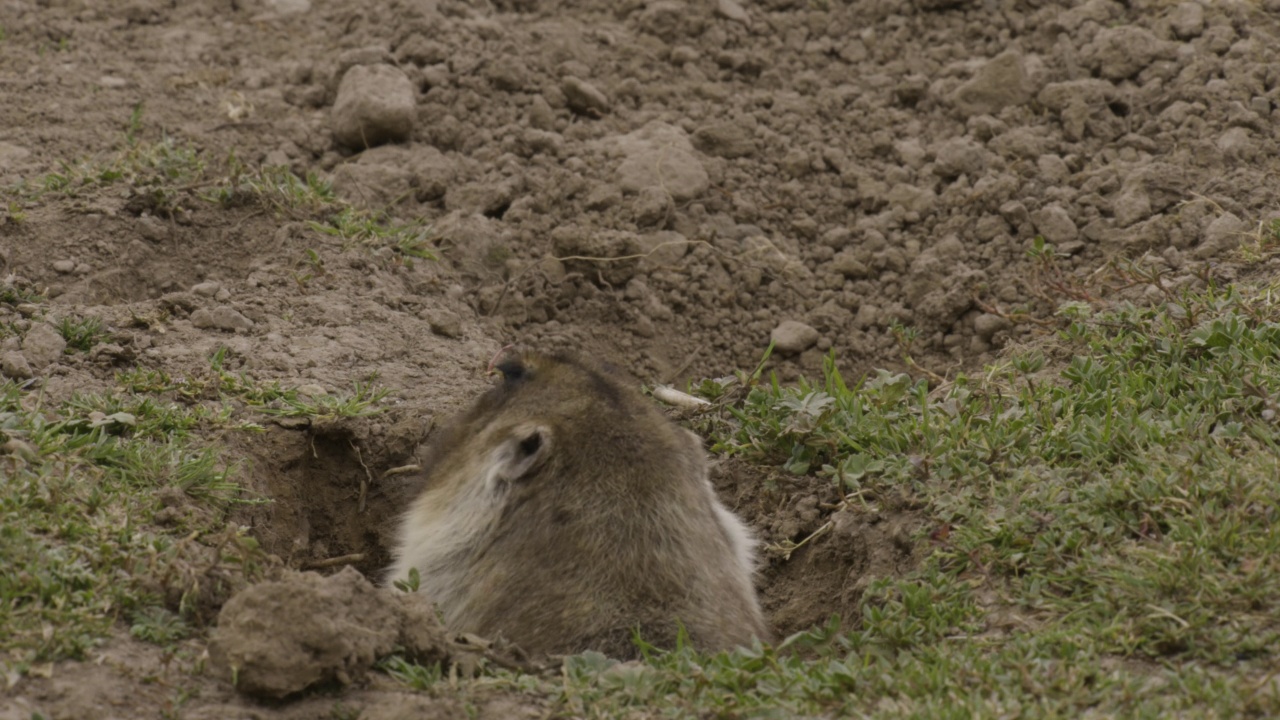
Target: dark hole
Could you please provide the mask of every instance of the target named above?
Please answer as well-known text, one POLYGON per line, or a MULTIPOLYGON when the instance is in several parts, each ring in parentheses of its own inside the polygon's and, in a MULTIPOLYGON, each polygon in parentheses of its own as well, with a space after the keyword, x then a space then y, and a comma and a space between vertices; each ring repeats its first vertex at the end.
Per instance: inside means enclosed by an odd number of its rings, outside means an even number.
POLYGON ((483 213, 484 216, 495 219, 502 219, 502 218, 510 207, 510 203, 505 203, 493 208, 485 210, 483 213))
POLYGON ((1113 101, 1107 105, 1112 112, 1112 113, 1119 117, 1127 117, 1130 113, 1131 109, 1127 103, 1119 101, 1113 101))

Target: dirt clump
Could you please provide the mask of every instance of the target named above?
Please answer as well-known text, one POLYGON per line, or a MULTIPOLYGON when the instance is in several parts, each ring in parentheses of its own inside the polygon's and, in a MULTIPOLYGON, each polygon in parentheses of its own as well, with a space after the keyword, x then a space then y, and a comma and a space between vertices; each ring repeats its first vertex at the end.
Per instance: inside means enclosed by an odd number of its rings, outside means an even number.
POLYGON ((428 604, 400 591, 377 588, 351 567, 327 577, 314 573, 287 572, 277 579, 256 584, 233 596, 222 608, 209 646, 212 668, 242 692, 255 697, 280 699, 326 682, 348 685, 362 678, 376 660, 399 648, 422 663, 442 662, 449 658, 444 630, 428 604))

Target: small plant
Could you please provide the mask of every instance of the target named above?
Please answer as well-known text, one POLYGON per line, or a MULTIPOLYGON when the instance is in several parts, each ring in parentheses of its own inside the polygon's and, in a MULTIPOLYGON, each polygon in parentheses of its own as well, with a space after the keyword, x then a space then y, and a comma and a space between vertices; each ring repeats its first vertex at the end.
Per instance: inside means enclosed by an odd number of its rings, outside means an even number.
POLYGON ((430 227, 419 223, 400 223, 389 220, 382 215, 347 207, 332 215, 326 223, 310 222, 310 227, 319 232, 351 242, 372 247, 388 247, 405 258, 436 259, 431 243, 435 238, 430 227))
POLYGON ((67 352, 87 352, 104 338, 107 332, 101 321, 93 317, 81 318, 64 317, 57 325, 58 330, 67 343, 67 352))
POLYGON ((295 392, 286 394, 271 406, 262 407, 262 412, 271 415, 286 417, 307 417, 319 421, 331 420, 344 417, 361 417, 379 414, 383 409, 374 406, 391 392, 387 389, 375 389, 370 385, 357 381, 352 392, 334 395, 321 395, 311 398, 304 398, 295 392))
POLYGON ((135 638, 159 645, 170 645, 188 636, 191 630, 186 622, 179 616, 162 607, 148 607, 140 610, 134 617, 129 633, 135 638))

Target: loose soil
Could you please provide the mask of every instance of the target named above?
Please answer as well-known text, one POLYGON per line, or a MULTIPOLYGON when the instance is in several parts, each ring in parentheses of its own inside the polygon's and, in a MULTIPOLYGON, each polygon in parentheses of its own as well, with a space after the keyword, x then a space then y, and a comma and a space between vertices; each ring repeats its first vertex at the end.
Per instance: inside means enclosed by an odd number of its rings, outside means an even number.
MULTIPOLYGON (((198 372, 224 347, 227 368, 263 381, 338 391, 372 378, 392 392, 379 416, 322 424, 275 422, 261 436, 218 439, 251 490, 275 501, 237 514, 284 567, 303 569, 343 555, 370 578, 386 563, 390 524, 416 488, 414 474, 384 474, 411 463, 422 439, 485 386, 488 359, 510 342, 608 355, 648 384, 718 376, 756 365, 773 335, 779 349, 768 365, 784 379, 817 372, 832 349, 849 378, 877 367, 903 368, 900 324, 914 328, 913 367, 944 375, 991 360, 1003 345, 1032 336, 1057 302, 1086 291, 1072 277, 1145 253, 1175 289, 1211 280, 1277 206, 1280 73, 1275 2, 864 0, 544 1, 379 0, 367 3, 279 0, 194 3, 5 0, 0 18, 0 186, 37 185, 62 162, 107 157, 124 146, 131 111, 141 102, 137 138, 192 146, 207 164, 281 165, 328 179, 348 202, 433 226, 438 263, 322 234, 285 212, 208 203, 190 186, 166 204, 121 183, 67 195, 10 193, 0 235, 0 272, 45 290, 53 317, 99 317, 119 352, 67 355, 38 374, 46 398, 112 387, 119 368, 136 365, 180 376, 198 372), (1037 235, 1053 244, 1061 277, 1048 274, 1026 253, 1037 235), (364 101, 368 131, 344 134, 364 101), (351 68, 368 68, 368 82, 341 84, 351 68)), ((856 619, 861 591, 870 580, 910 569, 929 520, 906 499, 874 512, 836 511, 836 492, 820 482, 725 461, 715 482, 772 549, 761 581, 766 607, 780 636, 836 614, 856 619)), ((369 717, 452 716, 457 702, 404 695, 379 674, 339 693, 266 706, 237 697, 222 680, 198 674, 204 639, 168 653, 119 635, 88 663, 60 663, 9 688, 0 718, 155 717, 174 708, 176 688, 199 687, 181 717, 316 717, 349 707, 369 717)), ((539 712, 500 698, 474 700, 481 716, 539 712)), ((0 321, 31 328, 19 309, 0 304, 0 321)))

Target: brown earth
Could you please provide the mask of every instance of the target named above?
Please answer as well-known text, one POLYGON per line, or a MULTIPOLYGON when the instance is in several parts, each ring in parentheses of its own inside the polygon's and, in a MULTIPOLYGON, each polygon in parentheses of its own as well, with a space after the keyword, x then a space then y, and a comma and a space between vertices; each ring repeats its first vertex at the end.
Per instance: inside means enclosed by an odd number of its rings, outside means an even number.
MULTIPOLYGON (((287 213, 206 203, 193 185, 165 201, 120 183, 67 195, 11 191, 0 232, 2 273, 46 290, 52 316, 97 316, 111 328, 111 352, 65 357, 38 373, 47 397, 109 387, 124 364, 195 374, 224 346, 229 368, 262 380, 334 391, 371 378, 393 391, 381 416, 321 426, 276 423, 263 436, 226 440, 250 487, 276 502, 237 516, 290 568, 357 553, 356 567, 371 576, 387 561, 387 527, 414 488, 413 475, 383 475, 408 463, 432 427, 484 387, 486 362, 506 342, 572 347, 616 357, 646 383, 715 376, 756 365, 774 332, 780 351, 770 363, 785 378, 815 371, 832 348, 849 376, 902 362, 894 323, 916 327, 915 361, 939 374, 980 366, 1005 344, 1035 334, 1018 313, 1048 314, 1075 284, 1044 277, 1025 253, 1037 234, 1055 244, 1061 270, 1080 277, 1112 260, 1148 254, 1173 288, 1203 283, 1276 207, 1280 81, 1275 2, 961 0, 556 2, 552 0, 326 2, 303 0, 111 3, 5 0, 0 6, 0 186, 37 186, 63 162, 108 157, 122 147, 132 108, 142 102, 141 139, 174 138, 220 168, 231 151, 245 166, 279 165, 332 180, 342 198, 434 226, 440 262, 406 263, 400 254, 320 234, 287 213)), ((774 550, 762 581, 768 612, 780 634, 805 628, 836 611, 853 618, 867 581, 909 568, 927 518, 905 501, 873 513, 838 511, 834 491, 818 482, 726 462, 716 482, 774 550)), ((13 687, 0 717, 150 717, 162 712, 202 649, 198 640, 177 664, 153 647, 117 637, 94 664, 62 663, 13 687)), ((254 706, 211 679, 183 709, 183 717, 313 717, 338 704, 392 717, 417 705, 376 678, 361 689, 281 706, 254 706)), ((0 303, 0 320, 29 333, 33 320, 0 303)))

